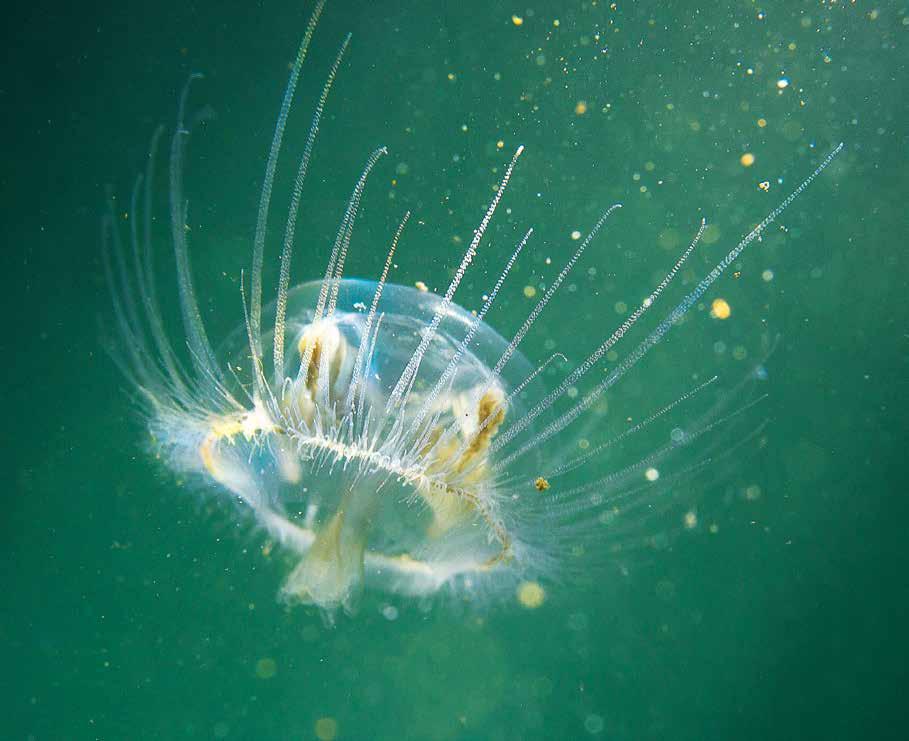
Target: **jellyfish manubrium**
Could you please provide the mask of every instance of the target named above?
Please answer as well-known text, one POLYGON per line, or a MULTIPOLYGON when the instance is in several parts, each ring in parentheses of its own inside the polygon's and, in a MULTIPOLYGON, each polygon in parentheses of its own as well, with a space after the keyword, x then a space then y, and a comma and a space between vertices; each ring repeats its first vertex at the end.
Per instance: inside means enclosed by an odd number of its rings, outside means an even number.
POLYGON ((367 178, 386 150, 374 150, 354 187, 332 246, 326 245, 327 266, 322 278, 291 287, 291 263, 301 195, 327 99, 350 37, 344 38, 317 102, 291 195, 281 254, 276 300, 263 308, 262 271, 274 175, 297 81, 325 1, 317 2, 293 64, 266 163, 247 290, 243 279, 241 324, 216 355, 203 324, 189 263, 182 175, 191 126, 185 112, 193 75, 183 89, 169 152, 170 228, 185 340, 173 340, 163 320, 152 267, 152 194, 161 129, 154 133, 146 171, 133 187, 128 234, 120 235, 112 208, 104 221, 105 262, 119 331, 118 358, 139 393, 153 438, 169 465, 234 498, 276 542, 297 558, 280 592, 285 598, 331 611, 351 607, 364 586, 404 595, 431 595, 444 588, 471 592, 558 573, 569 559, 585 559, 585 544, 603 538, 618 513, 655 504, 647 487, 660 486, 654 465, 724 421, 716 408, 635 463, 603 474, 603 456, 609 449, 703 392, 715 379, 702 379, 679 398, 655 405, 617 437, 579 448, 572 439, 600 398, 632 370, 756 238, 798 197, 843 148, 837 145, 800 184, 698 282, 623 354, 610 353, 654 307, 702 236, 705 223, 648 296, 615 327, 598 337, 588 356, 554 383, 545 383, 559 354, 532 366, 520 348, 549 303, 618 205, 606 207, 509 340, 501 337, 485 318, 533 235, 529 228, 503 258, 500 272, 477 312, 466 311, 454 301, 524 150, 515 150, 444 294, 391 284, 387 279, 409 212, 378 260, 374 281, 345 278, 344 267, 367 178), (575 452, 557 457, 544 454, 557 444, 575 452))

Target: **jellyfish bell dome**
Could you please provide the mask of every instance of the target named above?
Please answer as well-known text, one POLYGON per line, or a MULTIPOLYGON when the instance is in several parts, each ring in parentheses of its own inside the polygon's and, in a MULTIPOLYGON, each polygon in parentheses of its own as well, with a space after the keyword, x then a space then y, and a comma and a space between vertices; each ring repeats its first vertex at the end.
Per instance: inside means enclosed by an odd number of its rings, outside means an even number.
MULTIPOLYGON (((254 402, 260 418, 253 435, 216 441, 220 458, 205 468, 231 490, 247 489, 260 522, 301 556, 281 591, 286 599, 331 609, 351 606, 364 583, 409 595, 434 592, 443 584, 488 573, 512 560, 516 541, 508 526, 507 502, 498 496, 487 449, 506 419, 526 412, 525 399, 539 393, 539 381, 526 358, 476 315, 434 293, 393 284, 354 279, 306 282, 288 291, 284 335, 288 356, 265 397, 254 402), (320 297, 335 294, 333 310, 317 318, 320 297)), ((241 370, 249 365, 249 348, 241 326, 221 348, 229 367, 241 370)), ((264 326, 274 326, 275 305, 265 311, 264 326)), ((261 335, 265 346, 273 345, 274 331, 261 335)))

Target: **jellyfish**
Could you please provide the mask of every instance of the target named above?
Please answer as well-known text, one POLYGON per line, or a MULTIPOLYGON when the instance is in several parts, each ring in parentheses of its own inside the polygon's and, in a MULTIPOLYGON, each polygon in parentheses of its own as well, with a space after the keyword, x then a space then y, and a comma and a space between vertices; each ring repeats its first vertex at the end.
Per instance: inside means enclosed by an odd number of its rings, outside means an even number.
MULTIPOLYGON (((175 337, 163 318, 153 266, 153 189, 163 128, 154 131, 146 167, 132 189, 128 234, 122 235, 112 205, 103 221, 104 260, 118 335, 115 357, 135 390, 159 453, 171 468, 234 500, 294 561, 279 594, 290 603, 312 604, 331 616, 339 609, 352 611, 364 589, 418 597, 448 591, 471 595, 524 585, 530 603, 542 601, 541 581, 572 570, 572 562, 590 557, 618 516, 659 506, 653 492, 672 484, 672 476, 660 476, 659 465, 676 451, 703 439, 737 413, 716 403, 658 448, 613 471, 602 463, 610 450, 705 393, 717 377, 702 379, 679 397, 654 406, 617 436, 580 448, 576 443, 599 400, 622 380, 671 331, 727 269, 820 174, 843 148, 838 144, 813 171, 679 300, 657 311, 660 318, 626 349, 631 330, 654 310, 704 233, 705 221, 640 305, 596 340, 587 357, 568 370, 560 352, 534 364, 525 355, 526 340, 545 317, 547 306, 621 204, 605 207, 511 337, 502 337, 488 317, 514 266, 532 249, 533 230, 530 226, 508 252, 479 309, 467 312, 456 298, 525 149, 517 146, 446 288, 438 293, 391 283, 388 275, 411 215, 406 212, 370 279, 349 278, 344 269, 368 177, 387 152, 381 147, 371 153, 353 187, 333 243, 325 246, 326 268, 319 278, 292 285, 291 266, 303 187, 332 86, 351 39, 341 42, 317 102, 292 189, 284 230, 275 300, 264 306, 262 273, 275 173, 298 79, 326 1, 316 3, 293 63, 265 165, 249 274, 242 275, 237 329, 215 350, 205 327, 190 266, 183 180, 186 147, 196 122, 185 113, 190 92, 199 75, 190 75, 180 97, 168 158, 170 236, 183 328, 182 340, 175 337)), ((704 461, 674 474, 682 477, 704 461)))

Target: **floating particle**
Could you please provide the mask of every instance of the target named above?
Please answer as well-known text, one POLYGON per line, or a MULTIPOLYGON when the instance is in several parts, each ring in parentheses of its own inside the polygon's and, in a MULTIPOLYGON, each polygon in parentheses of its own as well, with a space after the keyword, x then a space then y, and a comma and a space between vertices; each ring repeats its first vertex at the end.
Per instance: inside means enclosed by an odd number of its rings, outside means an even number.
POLYGON ((765 269, 761 275, 763 281, 768 282, 772 281, 774 277, 774 272, 770 269, 765 269))
POLYGON ((545 590, 539 583, 532 581, 525 581, 520 583, 517 589, 517 598, 521 605, 529 609, 535 609, 540 607, 545 600, 545 590))
POLYGON ((547 479, 541 476, 536 478, 534 482, 534 485, 537 491, 542 492, 546 491, 550 488, 550 484, 547 479))
POLYGON ((787 77, 782 77, 777 80, 776 85, 779 90, 783 90, 789 86, 790 82, 787 77))
POLYGON ((270 679, 276 675, 276 664, 275 660, 269 657, 265 657, 258 660, 256 664, 255 671, 256 676, 261 679, 270 679))
POLYGON ((523 293, 526 298, 533 298, 536 294, 536 289, 533 285, 528 285, 523 288, 523 293))
POLYGON ((710 315, 716 319, 724 320, 729 318, 731 314, 731 307, 725 299, 721 298, 715 298, 711 305, 710 315))
POLYGON ((423 292, 427 292, 428 290, 428 286, 422 281, 416 281, 414 285, 419 291, 423 292))
POLYGON ((512 23, 516 26, 520 26, 522 25, 524 21, 523 17, 516 15, 512 15, 511 18, 512 23))
POLYGON ((338 729, 338 722, 332 717, 322 717, 317 720, 314 727, 315 734, 319 741, 333 741, 337 735, 338 729))
POLYGON ((645 471, 645 476, 646 480, 650 482, 654 482, 658 480, 660 476, 658 469, 651 467, 645 471))
POLYGON ((684 525, 687 529, 692 529, 696 527, 698 523, 698 520, 696 512, 692 511, 686 512, 683 519, 684 525))
POLYGON ((770 188, 770 182, 768 181, 763 181, 759 183, 758 184, 759 189, 760 189, 765 192, 769 192, 770 188))
POLYGON ((604 728, 604 720, 600 715, 594 714, 590 714, 585 717, 584 724, 585 730, 592 735, 600 734, 604 728))
POLYGON ((751 485, 746 488, 744 493, 746 500, 750 501, 754 501, 758 500, 761 496, 761 488, 757 485, 751 485))
POLYGON ((504 146, 504 141, 502 140, 498 140, 496 143, 497 150, 498 149, 502 149, 504 146))
POLYGON ((743 167, 750 167, 754 164, 755 160, 755 154, 749 152, 743 153, 740 158, 740 162, 743 167))
POLYGON ((587 112, 588 106, 586 101, 582 100, 576 103, 574 110, 575 114, 579 116, 583 115, 587 112))
POLYGON ((765 128, 767 125, 767 120, 764 118, 760 118, 757 120, 757 124, 759 128, 765 128))
POLYGON ((581 232, 577 230, 575 230, 571 232, 571 239, 575 241, 579 240, 581 236, 581 232))

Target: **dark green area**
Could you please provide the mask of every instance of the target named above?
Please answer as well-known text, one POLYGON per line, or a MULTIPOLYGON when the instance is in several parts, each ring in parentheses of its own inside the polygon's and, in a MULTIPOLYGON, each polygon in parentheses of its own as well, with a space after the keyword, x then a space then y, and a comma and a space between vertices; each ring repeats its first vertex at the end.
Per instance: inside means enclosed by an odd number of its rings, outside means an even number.
MULTIPOLYGON (((705 3, 562 3, 426 2, 349 3, 332 0, 319 27, 294 111, 276 190, 272 236, 277 237, 314 99, 345 30, 355 36, 329 106, 306 192, 295 274, 300 281, 317 276, 348 194, 369 151, 382 144, 391 150, 368 189, 348 272, 374 277, 400 215, 412 208, 417 220, 402 243, 396 281, 443 286, 478 220, 511 150, 528 147, 487 245, 459 297, 475 307, 522 229, 536 226, 535 259, 524 261, 495 321, 504 334, 515 329, 531 307, 519 287, 551 278, 581 232, 617 199, 625 204, 577 269, 577 298, 554 306, 542 332, 576 363, 620 320, 616 301, 635 305, 674 260, 673 228, 682 247, 705 215, 718 239, 698 250, 683 281, 697 280, 841 140, 846 151, 785 215, 713 289, 734 308, 727 323, 711 322, 704 311, 669 336, 609 403, 623 414, 644 414, 679 394, 693 370, 742 375, 749 365, 730 356, 741 345, 752 362, 780 335, 767 363, 770 397, 735 436, 768 419, 765 449, 737 457, 695 482, 699 527, 663 550, 644 549, 580 584, 554 581, 540 610, 523 611, 509 595, 480 608, 371 597, 358 615, 326 630, 318 614, 277 604, 274 596, 288 567, 231 507, 183 485, 146 454, 145 433, 99 337, 110 316, 97 238, 106 185, 113 185, 123 212, 155 125, 173 123, 180 86, 191 71, 207 74, 193 89, 192 107, 210 104, 216 115, 192 139, 186 175, 194 266, 210 334, 221 338, 240 322, 239 274, 247 266, 261 174, 290 59, 305 25, 310 3, 32 4, 4 16, 2 251, 5 379, 3 457, 0 737, 12 739, 314 739, 317 718, 336 718, 339 739, 559 739, 902 738, 905 734, 907 575, 906 545, 907 239, 907 8, 899 3, 735 2, 705 3), (256 676, 261 659, 274 660, 274 677, 256 676), (379 611, 388 601, 400 611, 392 622, 379 611), (751 169, 738 162, 745 151, 757 156, 751 169)), ((168 289, 167 242, 162 220, 159 282, 168 289)), ((275 285, 277 243, 270 243, 265 286, 275 285)), ((538 362, 548 354, 540 341, 527 353, 538 362)))

